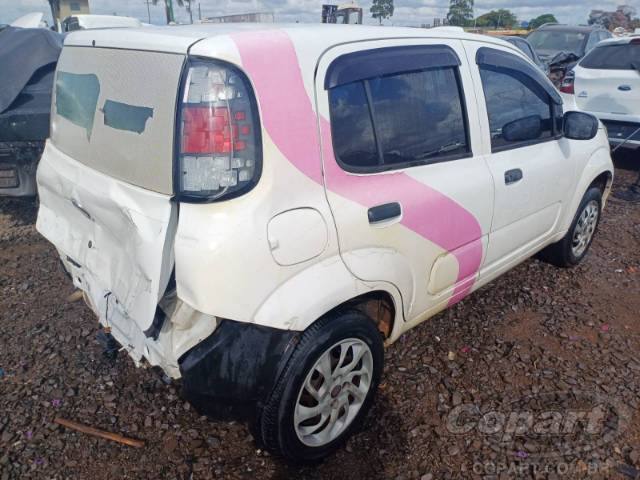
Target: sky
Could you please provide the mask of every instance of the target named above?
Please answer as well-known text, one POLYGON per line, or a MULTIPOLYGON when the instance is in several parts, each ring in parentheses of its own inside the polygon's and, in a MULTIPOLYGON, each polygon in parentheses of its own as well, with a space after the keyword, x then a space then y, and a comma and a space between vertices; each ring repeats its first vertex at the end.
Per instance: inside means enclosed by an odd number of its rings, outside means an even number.
MULTIPOLYGON (((331 3, 331 0, 193 0, 194 18, 198 16, 198 3, 203 17, 228 14, 261 11, 274 13, 277 22, 319 22, 322 3, 331 3)), ((525 2, 514 0, 476 0, 474 13, 478 16, 492 9, 507 8, 515 12, 519 20, 528 20, 544 13, 553 13, 560 22, 572 24, 587 23, 588 14, 591 9, 615 10, 616 5, 622 3, 621 0, 581 0, 536 0, 525 2)), ((422 24, 431 24, 435 17, 444 18, 448 10, 449 0, 394 0, 395 10, 393 18, 385 24, 418 26, 422 24)), ((136 17, 145 22, 149 21, 146 0, 89 0, 91 13, 100 14, 116 14, 136 17)), ((44 12, 46 20, 51 24, 51 15, 47 0, 0 0, 0 24, 9 23, 20 16, 32 12, 44 12)), ((149 5, 150 23, 159 24, 165 23, 163 0, 159 0, 158 5, 149 5)), ((377 23, 368 12, 372 0, 361 0, 357 3, 364 8, 365 23, 377 23)), ((178 22, 189 22, 189 17, 185 9, 174 6, 178 22)), ((640 0, 632 0, 625 2, 640 11, 640 0)), ((346 0, 339 0, 334 3, 346 3, 346 0)))

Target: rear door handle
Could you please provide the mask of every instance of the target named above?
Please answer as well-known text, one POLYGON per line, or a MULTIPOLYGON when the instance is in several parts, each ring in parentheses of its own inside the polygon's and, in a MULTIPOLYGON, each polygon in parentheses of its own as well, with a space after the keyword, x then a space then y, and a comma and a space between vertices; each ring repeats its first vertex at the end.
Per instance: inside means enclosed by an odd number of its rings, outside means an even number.
POLYGON ((523 178, 523 173, 521 169, 511 169, 513 170, 509 170, 504 173, 504 180, 506 185, 509 185, 515 183, 519 181, 523 178))
POLYGON ((370 224, 377 224, 385 222, 400 217, 402 213, 402 209, 400 203, 396 202, 393 202, 372 207, 368 209, 368 219, 370 224))
POLYGON ((631 90, 631 86, 627 85, 620 85, 619 87, 618 85, 618 90, 623 91, 629 91, 631 90))

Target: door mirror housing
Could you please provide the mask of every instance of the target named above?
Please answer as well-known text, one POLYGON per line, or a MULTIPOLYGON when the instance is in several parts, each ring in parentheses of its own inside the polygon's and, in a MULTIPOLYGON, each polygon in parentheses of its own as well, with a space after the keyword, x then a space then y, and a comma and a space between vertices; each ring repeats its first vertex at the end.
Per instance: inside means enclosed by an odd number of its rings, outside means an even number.
POLYGON ((542 121, 540 115, 532 115, 509 122, 504 125, 502 129, 502 136, 506 141, 515 142, 528 141, 538 139, 542 133, 542 121))
POLYGON ((563 125, 564 136, 569 139, 578 140, 589 140, 594 138, 598 132, 599 122, 595 116, 587 113, 574 111, 569 111, 564 114, 563 125))

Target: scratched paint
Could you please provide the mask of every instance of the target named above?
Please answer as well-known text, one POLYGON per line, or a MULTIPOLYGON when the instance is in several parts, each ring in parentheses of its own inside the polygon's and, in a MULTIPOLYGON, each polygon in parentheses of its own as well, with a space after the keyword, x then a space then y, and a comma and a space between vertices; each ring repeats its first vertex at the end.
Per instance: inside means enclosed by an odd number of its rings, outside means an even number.
MULTIPOLYGON (((324 154, 324 174, 331 180, 328 188, 333 192, 358 203, 366 208, 390 201, 398 201, 404 206, 401 224, 456 256, 459 267, 456 287, 448 304, 454 304, 468 294, 472 287, 482 259, 481 227, 473 214, 451 198, 401 172, 391 175, 351 175, 341 169, 334 158, 329 120, 321 116, 320 123, 322 150, 324 154), (425 204, 438 215, 424 216, 425 204)), ((252 79, 262 106, 264 127, 285 157, 304 174, 319 184, 323 184, 323 176, 319 145, 309 139, 317 139, 316 113, 305 89, 295 48, 289 36, 281 30, 239 33, 231 36, 238 48, 243 66, 252 79), (274 68, 272 60, 277 53, 278 68, 274 68)))

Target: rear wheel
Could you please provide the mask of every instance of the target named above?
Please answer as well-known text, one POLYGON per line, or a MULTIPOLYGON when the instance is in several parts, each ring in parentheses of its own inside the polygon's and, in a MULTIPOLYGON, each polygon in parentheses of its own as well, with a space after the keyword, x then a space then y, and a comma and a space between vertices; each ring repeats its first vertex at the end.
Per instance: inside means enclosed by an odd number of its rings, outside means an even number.
POLYGON ((321 319, 304 332, 260 417, 258 426, 265 448, 290 460, 302 462, 320 460, 336 450, 361 423, 372 403, 375 392, 379 383, 383 365, 383 348, 381 334, 370 319, 358 311, 351 311, 321 319))
POLYGON ((592 242, 599 223, 602 204, 602 192, 597 187, 592 187, 585 194, 582 200, 571 225, 567 233, 563 239, 551 245, 541 252, 542 258, 547 261, 558 266, 565 267, 573 266, 579 264, 586 255, 592 242))

